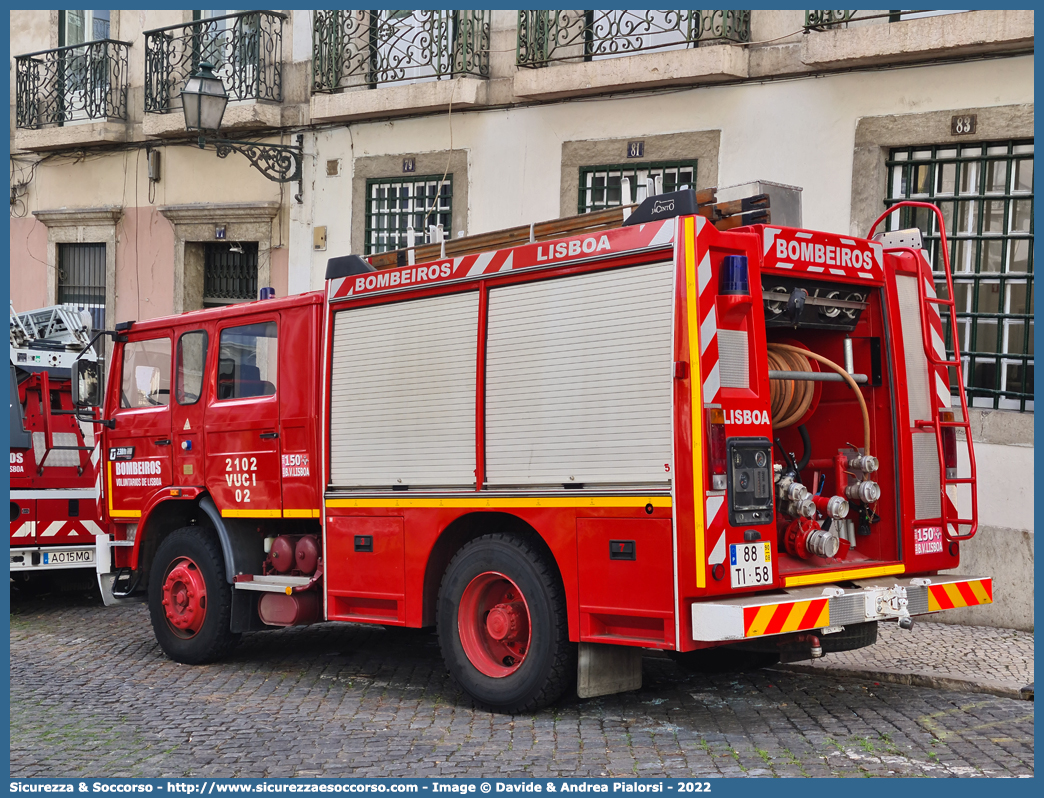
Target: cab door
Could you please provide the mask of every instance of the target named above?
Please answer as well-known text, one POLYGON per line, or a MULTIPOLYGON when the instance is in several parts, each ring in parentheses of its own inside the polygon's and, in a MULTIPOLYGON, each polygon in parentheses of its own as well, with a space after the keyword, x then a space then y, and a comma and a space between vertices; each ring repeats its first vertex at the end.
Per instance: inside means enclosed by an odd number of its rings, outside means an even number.
POLYGON ((279 425, 278 320, 275 312, 217 324, 217 356, 209 363, 208 396, 204 422, 206 456, 205 461, 206 485, 222 515, 228 517, 281 517, 280 454, 279 425))
POLYGON ((204 380, 210 346, 210 335, 207 329, 190 329, 177 331, 174 359, 174 399, 171 406, 173 434, 172 454, 174 484, 181 486, 200 486, 204 484, 204 420, 206 404, 203 395, 204 380))
POLYGON ((104 466, 110 514, 118 520, 140 518, 143 507, 156 492, 172 484, 170 391, 172 343, 169 335, 158 335, 153 337, 135 337, 123 345, 120 366, 120 394, 118 408, 113 415, 114 425, 109 436, 104 466))

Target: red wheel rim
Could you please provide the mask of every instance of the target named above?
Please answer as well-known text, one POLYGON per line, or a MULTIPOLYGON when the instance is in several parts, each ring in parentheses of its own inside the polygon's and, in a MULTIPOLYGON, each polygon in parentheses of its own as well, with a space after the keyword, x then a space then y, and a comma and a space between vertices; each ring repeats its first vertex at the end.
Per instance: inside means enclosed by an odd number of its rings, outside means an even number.
POLYGON ((480 672, 489 677, 502 678, 516 672, 526 658, 531 642, 531 626, 528 605, 520 589, 509 577, 497 572, 485 572, 475 577, 464 590, 458 612, 458 631, 463 649, 471 664, 480 672))
POLYGON ((190 638, 197 634, 202 626, 206 615, 207 594, 205 582, 197 565, 189 557, 179 557, 172 565, 163 584, 163 605, 166 618, 175 634, 184 638, 190 638))

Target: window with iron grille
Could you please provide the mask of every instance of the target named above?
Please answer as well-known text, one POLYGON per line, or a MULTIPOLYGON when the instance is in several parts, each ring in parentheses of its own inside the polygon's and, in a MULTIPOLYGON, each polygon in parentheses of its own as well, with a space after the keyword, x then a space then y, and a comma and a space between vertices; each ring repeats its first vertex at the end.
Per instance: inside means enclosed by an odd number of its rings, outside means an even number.
POLYGON ((90 312, 95 330, 105 329, 106 284, 105 280, 106 262, 106 245, 102 243, 77 243, 75 244, 58 244, 57 253, 58 264, 57 285, 57 302, 61 304, 70 304, 90 312))
POLYGON ((407 228, 412 227, 415 232, 414 245, 432 242, 431 227, 441 224, 446 238, 450 237, 452 214, 452 174, 447 174, 444 181, 442 175, 435 175, 401 178, 387 178, 367 179, 366 186, 365 250, 366 255, 408 247, 407 228))
POLYGON ((655 163, 629 163, 580 167, 578 213, 585 213, 622 205, 621 178, 628 178, 630 183, 631 201, 636 202, 643 200, 648 193, 647 182, 660 177, 663 192, 672 192, 686 187, 695 188, 697 162, 693 160, 655 163))
MULTIPOLYGON (((943 213, 954 286, 957 333, 969 403, 976 407, 1033 410, 1033 141, 1015 141, 899 148, 889 151, 887 206, 903 198, 936 203, 943 213)), ((936 220, 929 210, 905 208, 888 216, 888 230, 919 227, 935 273, 937 292, 946 297, 936 220)), ((944 314, 944 329, 948 351, 953 354, 953 333, 944 314)))
POLYGON ((258 242, 243 242, 234 244, 220 243, 208 243, 204 245, 204 278, 203 307, 214 307, 248 301, 252 301, 258 299, 258 242))

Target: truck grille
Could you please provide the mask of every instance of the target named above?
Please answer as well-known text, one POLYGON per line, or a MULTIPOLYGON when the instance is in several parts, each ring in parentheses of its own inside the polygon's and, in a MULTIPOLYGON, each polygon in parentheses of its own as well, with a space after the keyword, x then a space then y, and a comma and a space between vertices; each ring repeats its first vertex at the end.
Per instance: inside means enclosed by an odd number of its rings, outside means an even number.
POLYGON ((940 466, 935 432, 929 433, 913 433, 912 438, 915 504, 915 518, 920 519, 937 518, 941 516, 940 466))

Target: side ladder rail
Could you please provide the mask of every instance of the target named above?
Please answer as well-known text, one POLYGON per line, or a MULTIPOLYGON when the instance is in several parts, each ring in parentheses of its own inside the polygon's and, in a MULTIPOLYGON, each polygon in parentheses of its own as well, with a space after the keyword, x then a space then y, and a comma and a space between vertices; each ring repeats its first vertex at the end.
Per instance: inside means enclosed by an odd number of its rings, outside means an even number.
POLYGON ((875 220, 866 238, 872 238, 877 226, 887 217, 902 207, 921 207, 929 209, 935 214, 940 232, 940 247, 949 300, 927 293, 925 281, 932 279, 931 269, 922 251, 904 247, 889 248, 893 251, 908 251, 914 255, 919 265, 917 282, 921 321, 922 344, 926 358, 936 377, 941 368, 948 378, 950 367, 955 370, 962 421, 943 421, 938 403, 932 403, 932 420, 915 420, 915 426, 933 429, 935 433, 940 469, 941 511, 940 524, 947 541, 970 540, 977 533, 977 473, 961 359, 956 332, 957 328, 952 276, 943 217, 939 208, 933 204, 915 201, 902 201, 894 205, 875 220), (969 455, 970 476, 949 478, 946 467, 942 431, 944 427, 964 429, 969 455), (928 312, 930 307, 938 317, 937 306, 945 306, 947 310, 954 351, 953 359, 941 358, 931 340, 932 333, 928 312), (969 484, 970 488, 971 518, 961 518, 947 491, 949 485, 969 484), (969 527, 969 532, 962 535, 958 531, 962 525, 969 527))

